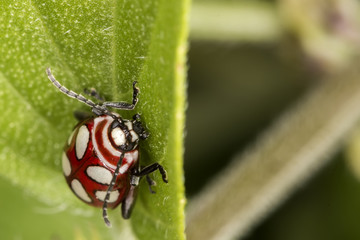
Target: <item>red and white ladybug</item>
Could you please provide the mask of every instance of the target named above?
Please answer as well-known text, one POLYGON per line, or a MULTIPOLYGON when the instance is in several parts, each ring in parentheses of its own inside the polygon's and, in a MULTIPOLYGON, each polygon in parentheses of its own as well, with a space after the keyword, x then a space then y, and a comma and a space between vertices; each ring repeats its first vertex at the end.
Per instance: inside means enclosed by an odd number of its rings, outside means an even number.
POLYGON ((91 107, 94 114, 84 117, 75 127, 65 146, 62 156, 62 166, 64 175, 69 186, 76 196, 84 202, 95 207, 102 207, 104 220, 107 226, 111 227, 107 212, 107 208, 116 208, 121 202, 122 206, 122 215, 125 220, 129 218, 136 199, 138 185, 141 178, 145 175, 151 191, 153 193, 150 186, 155 184, 148 174, 157 170, 161 173, 163 181, 167 183, 167 174, 164 168, 160 164, 156 163, 140 169, 139 160, 139 148, 138 143, 140 139, 146 139, 149 135, 143 127, 140 121, 140 115, 136 114, 131 121, 122 118, 119 114, 109 111, 108 107, 124 110, 133 110, 138 100, 137 96, 140 90, 135 86, 136 82, 133 83, 133 97, 132 104, 124 102, 103 102, 99 95, 93 90, 89 93, 103 103, 97 104, 81 95, 67 89, 58 82, 51 73, 49 67, 46 71, 51 82, 62 92, 68 96, 76 99, 91 107))

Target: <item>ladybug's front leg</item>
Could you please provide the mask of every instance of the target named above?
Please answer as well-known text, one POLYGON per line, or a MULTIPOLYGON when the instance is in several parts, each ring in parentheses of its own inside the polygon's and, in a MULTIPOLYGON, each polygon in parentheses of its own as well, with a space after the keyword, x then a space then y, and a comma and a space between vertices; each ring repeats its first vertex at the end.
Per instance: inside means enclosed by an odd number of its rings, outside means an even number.
POLYGON ((158 163, 154 163, 141 169, 140 172, 134 173, 135 176, 142 177, 147 175, 157 170, 161 173, 163 181, 166 183, 168 183, 168 179, 166 170, 158 163))
POLYGON ((141 177, 146 176, 146 179, 149 185, 149 186, 151 193, 155 193, 151 188, 152 185, 155 185, 155 182, 147 175, 157 170, 159 170, 162 176, 163 181, 167 183, 168 183, 167 174, 166 170, 159 164, 155 163, 146 167, 145 167, 139 171, 138 167, 134 168, 131 174, 130 181, 130 188, 126 197, 122 202, 122 215, 124 219, 128 219, 130 216, 134 205, 136 200, 138 184, 141 177))
POLYGON ((138 98, 139 90, 136 86, 137 81, 134 81, 133 84, 133 92, 132 103, 122 102, 103 102, 103 106, 107 107, 116 108, 114 109, 129 110, 133 110, 135 107, 138 101, 138 98))

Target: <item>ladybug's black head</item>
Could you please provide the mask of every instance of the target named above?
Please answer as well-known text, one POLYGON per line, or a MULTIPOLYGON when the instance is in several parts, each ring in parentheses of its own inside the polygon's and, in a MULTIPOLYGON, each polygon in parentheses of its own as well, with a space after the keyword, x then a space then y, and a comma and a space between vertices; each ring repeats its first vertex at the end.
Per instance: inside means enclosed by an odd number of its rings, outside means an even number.
POLYGON ((125 120, 118 118, 113 121, 109 130, 109 138, 113 146, 118 149, 122 151, 131 151, 137 148, 139 139, 146 139, 149 135, 142 126, 140 121, 140 117, 138 114, 133 117, 134 121, 125 120))
POLYGON ((135 114, 133 117, 133 121, 132 122, 133 126, 133 130, 139 135, 140 139, 144 140, 148 138, 149 136, 149 134, 142 125, 141 121, 140 116, 139 114, 135 114))

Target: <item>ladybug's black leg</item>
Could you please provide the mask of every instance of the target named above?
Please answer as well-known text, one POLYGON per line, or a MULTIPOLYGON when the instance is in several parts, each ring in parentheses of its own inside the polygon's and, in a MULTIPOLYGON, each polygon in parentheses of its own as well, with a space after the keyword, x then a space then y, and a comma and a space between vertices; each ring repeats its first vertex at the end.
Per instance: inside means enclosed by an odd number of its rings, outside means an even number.
POLYGON ((119 173, 120 167, 122 163, 122 161, 124 157, 124 153, 121 153, 121 155, 116 167, 116 168, 109 186, 107 190, 103 205, 103 218, 105 222, 105 224, 109 227, 111 227, 111 224, 108 218, 107 207, 108 202, 110 197, 110 194, 115 184, 117 177, 119 173))
POLYGON ((146 180, 148 184, 150 192, 153 194, 157 193, 152 189, 151 185, 152 186, 156 185, 156 182, 152 179, 151 179, 149 175, 146 175, 146 180))
POLYGON ((158 163, 154 163, 148 166, 147 166, 140 170, 140 172, 133 174, 140 177, 145 176, 157 170, 159 170, 162 176, 163 181, 166 183, 168 183, 167 173, 165 169, 158 163))
POLYGON ((74 111, 74 113, 73 114, 76 119, 80 122, 84 121, 84 120, 89 118, 93 116, 94 115, 90 112, 82 111, 74 111))
POLYGON ((103 102, 102 105, 106 107, 110 107, 123 110, 133 110, 135 107, 138 101, 138 97, 139 90, 136 86, 137 81, 134 81, 133 84, 133 95, 132 102, 131 104, 126 102, 103 102))
POLYGON ((142 125, 140 117, 140 114, 135 114, 133 117, 133 122, 132 120, 133 126, 133 128, 135 132, 139 135, 140 139, 144 140, 148 138, 149 136, 149 134, 142 125))
POLYGON ((105 101, 104 97, 103 97, 97 92, 95 88, 87 89, 86 87, 84 90, 84 93, 98 100, 98 101, 103 102, 105 101))
POLYGON ((137 195, 137 191, 138 187, 136 186, 131 185, 126 197, 122 202, 121 208, 122 216, 125 220, 126 219, 130 218, 132 211, 133 208, 135 204, 137 195))

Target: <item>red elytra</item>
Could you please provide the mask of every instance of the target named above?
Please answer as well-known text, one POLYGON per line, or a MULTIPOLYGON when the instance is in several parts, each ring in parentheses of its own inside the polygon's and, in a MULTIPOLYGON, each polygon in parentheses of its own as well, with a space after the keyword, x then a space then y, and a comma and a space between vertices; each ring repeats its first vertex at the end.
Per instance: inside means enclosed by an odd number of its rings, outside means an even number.
MULTIPOLYGON (((63 169, 66 180, 69 186, 78 198, 90 205, 97 207, 102 207, 104 202, 105 195, 115 171, 120 155, 123 152, 118 149, 113 144, 109 144, 109 138, 110 126, 113 120, 111 117, 105 115, 94 118, 89 118, 77 125, 71 138, 70 143, 67 143, 64 150, 65 154, 62 160, 63 169), (85 149, 81 144, 86 145, 85 149)), ((108 204, 108 208, 115 208, 122 202, 127 195, 130 185, 130 173, 133 168, 138 166, 138 145, 134 150, 126 152, 120 167, 121 173, 117 176, 108 204)))
POLYGON ((107 226, 111 226, 107 212, 107 207, 114 208, 122 202, 122 216, 126 219, 130 217, 136 199, 137 187, 141 178, 145 176, 150 188, 150 192, 154 193, 151 188, 155 183, 148 175, 157 170, 161 173, 163 181, 167 183, 167 174, 164 168, 158 162, 140 169, 138 160, 139 150, 138 141, 147 139, 149 135, 145 130, 141 123, 139 114, 135 114, 132 121, 124 119, 116 113, 109 111, 108 107, 124 110, 133 110, 138 102, 137 96, 140 90, 135 86, 136 82, 133 83, 133 98, 132 103, 120 102, 104 102, 100 95, 93 90, 88 93, 102 102, 97 104, 81 95, 69 90, 58 82, 51 73, 49 67, 46 71, 49 79, 61 92, 91 107, 94 115, 84 119, 76 126, 65 147, 62 159, 62 166, 64 175, 69 186, 78 198, 90 205, 97 207, 102 207, 103 217, 107 226))

